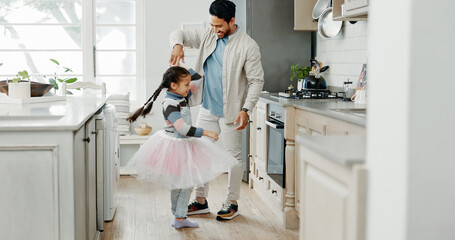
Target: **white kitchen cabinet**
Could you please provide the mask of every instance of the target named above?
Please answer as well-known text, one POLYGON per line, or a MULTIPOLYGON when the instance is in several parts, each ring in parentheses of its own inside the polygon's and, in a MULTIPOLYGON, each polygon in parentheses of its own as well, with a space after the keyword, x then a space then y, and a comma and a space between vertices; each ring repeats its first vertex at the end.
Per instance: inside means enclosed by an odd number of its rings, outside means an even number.
POLYGON ((102 239, 102 233, 97 231, 96 220, 96 152, 95 121, 92 116, 105 104, 105 97, 68 97, 67 101, 56 102, 52 103, 8 106, 0 103, 1 109, 19 117, 0 116, 0 192, 0 239, 25 239, 48 240, 59 239, 82 240, 102 239), (34 116, 39 113, 39 117, 34 116))
POLYGON ((265 122, 267 118, 267 101, 260 99, 257 105, 253 110, 250 116, 251 123, 250 128, 250 153, 251 157, 250 162, 250 186, 261 198, 264 202, 271 210, 283 223, 286 228, 294 229, 299 227, 299 217, 301 206, 300 190, 302 161, 298 159, 302 154, 300 148, 296 146, 295 139, 296 135, 309 136, 365 136, 365 127, 346 121, 326 116, 291 106, 286 106, 285 118, 286 120, 284 133, 286 141, 285 157, 286 165, 286 180, 284 189, 275 183, 267 174, 267 134, 265 122))
POLYGON ((299 186, 300 204, 300 240, 324 240, 328 239, 339 240, 360 240, 365 238, 365 215, 367 171, 361 162, 346 162, 342 163, 328 157, 329 155, 338 156, 348 153, 350 157, 355 156, 360 146, 365 147, 365 144, 360 144, 359 140, 365 142, 364 138, 355 137, 355 142, 347 136, 333 139, 332 143, 327 144, 325 140, 320 138, 316 140, 311 140, 319 137, 312 137, 302 138, 303 135, 298 135, 296 141, 296 147, 299 153, 298 162, 300 162, 299 170, 300 182, 299 186), (351 148, 343 153, 330 150, 331 146, 338 150, 341 144, 341 148, 351 148), (319 150, 315 150, 313 141, 325 143, 319 145, 319 150), (348 146, 353 143, 354 146, 348 146))
MULTIPOLYGON (((300 134, 304 136, 366 136, 365 127, 361 126, 341 120, 336 119, 325 116, 307 111, 303 110, 297 109, 295 115, 295 122, 296 136, 300 134)), ((301 162, 298 160, 298 156, 302 155, 299 148, 295 148, 295 156, 296 160, 295 167, 296 170, 295 177, 296 192, 295 197, 295 207, 297 212, 301 211, 300 210, 300 196, 299 189, 300 177, 299 170, 301 162)))
POLYGON ((256 120, 256 128, 252 130, 255 131, 256 139, 256 145, 255 143, 256 150, 256 154, 255 159, 263 164, 265 164, 265 163, 267 156, 267 134, 265 121, 267 118, 267 104, 264 102, 258 102, 256 108, 256 114, 255 112, 256 120))
POLYGON ((268 137, 267 128, 265 121, 267 118, 268 104, 263 101, 259 101, 253 110, 250 119, 252 122, 250 126, 250 167, 249 184, 271 210, 277 217, 282 218, 284 203, 283 199, 284 197, 284 191, 282 187, 277 184, 274 180, 267 175, 267 141, 268 137))
POLYGON ((294 30, 311 31, 317 31, 318 23, 318 22, 313 20, 312 13, 313 9, 317 1, 318 0, 294 0, 294 30))
POLYGON ((368 10, 369 0, 333 0, 333 19, 336 21, 363 21, 367 20, 368 14, 368 10), (343 16, 342 10, 342 6, 344 3, 344 14, 343 16))

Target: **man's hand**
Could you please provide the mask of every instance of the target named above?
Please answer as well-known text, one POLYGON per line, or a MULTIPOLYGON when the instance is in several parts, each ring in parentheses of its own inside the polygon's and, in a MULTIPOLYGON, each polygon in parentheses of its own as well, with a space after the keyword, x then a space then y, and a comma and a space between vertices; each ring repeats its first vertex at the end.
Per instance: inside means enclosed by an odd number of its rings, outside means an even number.
POLYGON ((237 130, 241 130, 245 128, 248 122, 248 114, 244 111, 240 111, 237 116, 234 122, 234 124, 237 124, 239 121, 239 126, 235 129, 237 130))
POLYGON ((176 44, 173 48, 169 62, 170 65, 173 66, 180 66, 180 61, 183 63, 185 63, 184 59, 184 55, 183 46, 179 44, 176 44))

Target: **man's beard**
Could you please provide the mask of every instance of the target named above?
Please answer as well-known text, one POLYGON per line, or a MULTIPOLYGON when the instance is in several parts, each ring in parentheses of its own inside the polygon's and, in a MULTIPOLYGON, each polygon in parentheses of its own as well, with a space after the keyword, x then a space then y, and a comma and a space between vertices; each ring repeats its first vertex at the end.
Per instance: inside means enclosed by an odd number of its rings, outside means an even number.
POLYGON ((228 32, 229 34, 231 30, 229 26, 228 27, 225 33, 220 37, 218 38, 223 38, 227 36, 228 32))

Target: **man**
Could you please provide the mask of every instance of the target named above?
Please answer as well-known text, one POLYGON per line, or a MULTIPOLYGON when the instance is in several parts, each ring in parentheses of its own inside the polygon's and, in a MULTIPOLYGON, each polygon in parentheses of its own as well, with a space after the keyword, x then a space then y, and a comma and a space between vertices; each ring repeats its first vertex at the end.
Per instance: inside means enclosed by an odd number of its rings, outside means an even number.
MULTIPOLYGON (((210 21, 211 29, 183 30, 174 31, 170 37, 170 43, 173 48, 169 62, 173 65, 178 65, 184 61, 184 55, 183 46, 197 48, 199 52, 195 68, 196 72, 203 73, 204 77, 202 84, 202 90, 195 94, 191 104, 202 104, 197 121, 196 126, 219 133, 223 140, 223 147, 228 151, 238 160, 238 164, 231 169, 228 176, 228 191, 227 198, 222 208, 217 215, 217 220, 230 220, 238 215, 238 201, 240 197, 240 187, 243 174, 243 167, 241 155, 241 143, 242 131, 248 122, 248 111, 252 109, 257 102, 264 83, 264 74, 260 59, 260 52, 257 43, 235 25, 235 4, 227 0, 216 0, 211 5, 209 11, 211 16, 210 21)), ((208 184, 196 189, 196 199, 188 207, 188 215, 210 213, 207 200, 208 192, 208 184)))

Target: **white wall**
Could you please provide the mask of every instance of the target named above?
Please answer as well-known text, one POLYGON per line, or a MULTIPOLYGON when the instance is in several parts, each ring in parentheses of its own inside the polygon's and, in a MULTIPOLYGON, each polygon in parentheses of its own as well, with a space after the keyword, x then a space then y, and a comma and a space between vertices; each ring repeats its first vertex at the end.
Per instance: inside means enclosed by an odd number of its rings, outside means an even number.
POLYGON ((369 90, 367 126, 367 162, 369 171, 367 229, 367 240, 416 240, 433 239, 444 240, 455 239, 455 173, 454 137, 455 133, 455 109, 452 94, 455 84, 452 72, 455 54, 453 21, 441 21, 441 16, 450 16, 455 6, 455 2, 448 0, 433 1, 419 0, 405 0, 401 1, 384 0, 370 1, 369 22, 369 90))
POLYGON ((352 25, 350 22, 343 22, 343 26, 339 34, 335 38, 329 39, 323 39, 317 33, 317 42, 316 59, 324 64, 323 66, 329 65, 329 70, 322 74, 329 86, 343 87, 343 82, 349 80, 354 83, 350 87, 355 89, 362 67, 362 65, 367 62, 367 40, 368 36, 367 32, 368 22, 364 21, 360 21, 352 25))
MULTIPOLYGON (((169 34, 173 31, 181 28, 182 23, 204 23, 209 27, 209 7, 213 0, 186 1, 182 0, 152 1, 144 0, 145 30, 145 77, 146 81, 145 86, 145 99, 147 100, 157 88, 161 82, 163 74, 169 66, 168 61, 170 57, 169 34)), ((131 132, 134 133, 134 126, 143 121, 147 122, 152 128, 150 135, 163 128, 164 121, 162 113, 161 102, 165 94, 165 90, 163 90, 153 107, 151 112, 145 119, 141 117, 135 122, 131 124, 131 132)), ((127 163, 132 155, 138 150, 139 145, 121 145, 120 165, 123 166, 127 163)), ((195 57, 189 57, 187 56, 185 60, 186 64, 183 66, 190 67, 194 67, 195 57)), ((199 107, 192 107, 192 113, 193 123, 195 123, 199 107)), ((142 106, 144 102, 140 102, 130 108, 132 113, 138 108, 142 106)))
MULTIPOLYGON (((147 99, 150 97, 159 85, 162 79, 162 75, 169 66, 168 62, 170 55, 171 49, 169 45, 169 34, 173 31, 181 28, 182 23, 201 23, 205 22, 206 26, 209 26, 209 7, 213 0, 184 1, 186 0, 168 0, 166 1, 145 1, 146 14, 146 23, 145 27, 146 35, 146 60, 146 93, 147 99)), ((164 123, 161 106, 161 101, 166 92, 163 91, 152 109, 152 113, 145 119, 153 129, 153 132, 161 129, 164 123)), ((194 67, 195 57, 187 57, 185 66, 190 67, 194 67)), ((144 121, 141 117, 137 122, 144 121)), ((133 110, 140 106, 136 106, 131 108, 133 110)), ((194 120, 196 114, 192 114, 194 120)))

